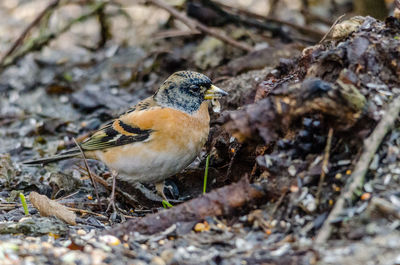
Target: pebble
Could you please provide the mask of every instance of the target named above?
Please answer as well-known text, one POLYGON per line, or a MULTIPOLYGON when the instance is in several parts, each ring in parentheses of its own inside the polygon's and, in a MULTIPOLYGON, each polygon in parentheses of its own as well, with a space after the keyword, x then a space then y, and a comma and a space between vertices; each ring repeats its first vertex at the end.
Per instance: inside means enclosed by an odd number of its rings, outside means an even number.
POLYGON ((270 252, 270 255, 273 256, 281 256, 287 253, 290 249, 291 248, 289 243, 286 243, 284 244, 279 248, 275 250, 270 252))
POLYGON ((100 236, 99 240, 105 243, 110 246, 116 246, 121 244, 121 242, 117 237, 110 235, 103 235, 105 236, 100 236))
POLYGON ((77 230, 77 234, 81 236, 86 235, 86 231, 82 229, 78 229, 80 230, 77 230))
POLYGON ((154 257, 153 257, 150 264, 153 265, 163 265, 167 264, 165 262, 161 257, 156 256, 154 257))
POLYGON ((289 165, 288 171, 290 175, 290 176, 294 177, 295 176, 297 171, 295 167, 292 165, 290 167, 289 165))
POLYGON ((210 229, 210 227, 207 222, 202 222, 204 223, 197 223, 194 228, 194 231, 198 232, 209 231, 210 229))

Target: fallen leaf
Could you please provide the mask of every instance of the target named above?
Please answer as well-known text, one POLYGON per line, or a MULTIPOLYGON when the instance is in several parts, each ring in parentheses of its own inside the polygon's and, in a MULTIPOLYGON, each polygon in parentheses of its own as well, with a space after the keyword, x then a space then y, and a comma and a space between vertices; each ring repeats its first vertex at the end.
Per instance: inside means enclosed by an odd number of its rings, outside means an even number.
POLYGON ((29 195, 29 199, 33 206, 40 212, 41 216, 54 216, 63 221, 71 225, 76 225, 76 217, 75 213, 71 211, 66 207, 62 205, 55 201, 51 200, 47 197, 45 195, 41 195, 35 192, 31 192, 29 195))

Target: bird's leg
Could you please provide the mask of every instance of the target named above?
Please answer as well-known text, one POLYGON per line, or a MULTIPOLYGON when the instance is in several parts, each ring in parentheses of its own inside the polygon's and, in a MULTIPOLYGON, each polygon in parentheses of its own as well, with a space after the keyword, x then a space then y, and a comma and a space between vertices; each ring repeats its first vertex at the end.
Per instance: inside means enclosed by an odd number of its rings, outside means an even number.
POLYGON ((163 199, 162 203, 164 208, 169 208, 173 207, 173 205, 169 203, 168 199, 167 198, 164 193, 164 185, 165 185, 164 181, 162 181, 155 184, 155 185, 157 192, 163 199))
POLYGON ((155 185, 157 193, 166 201, 168 202, 168 200, 164 193, 164 183, 165 185, 164 181, 160 181, 162 182, 157 182, 155 185))
POLYGON ((112 189, 108 206, 106 211, 107 213, 110 209, 111 206, 113 208, 113 212, 116 213, 115 199, 115 195, 116 177, 118 176, 118 172, 114 170, 111 170, 112 178, 112 189))

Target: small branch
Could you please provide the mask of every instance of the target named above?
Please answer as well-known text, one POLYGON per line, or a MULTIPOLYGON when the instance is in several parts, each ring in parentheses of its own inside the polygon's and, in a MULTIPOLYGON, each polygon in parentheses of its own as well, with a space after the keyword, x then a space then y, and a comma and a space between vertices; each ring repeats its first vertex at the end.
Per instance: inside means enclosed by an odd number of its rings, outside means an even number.
POLYGON ((98 45, 99 48, 104 47, 105 43, 106 45, 107 40, 111 39, 112 35, 111 31, 111 27, 108 20, 107 15, 105 12, 105 6, 103 6, 103 7, 99 9, 97 13, 100 26, 100 37, 101 37, 99 42, 98 45))
POLYGON ((8 56, 9 57, 22 43, 25 38, 31 30, 33 28, 44 18, 46 14, 56 7, 59 4, 60 0, 54 0, 48 4, 36 17, 23 31, 13 44, 4 54, 1 58, 0 61, 0 65, 4 65, 3 64, 8 56))
POLYGON ((323 159, 321 172, 320 179, 317 192, 316 195, 316 201, 318 205, 320 202, 320 195, 325 179, 325 177, 328 172, 328 166, 330 154, 331 145, 333 133, 333 129, 331 128, 330 127, 328 134, 327 140, 324 152, 324 157, 323 159))
MULTIPOLYGON (((75 212, 79 212, 81 214, 88 214, 93 215, 99 217, 104 220, 108 220, 109 219, 105 216, 101 214, 86 210, 77 208, 69 207, 66 208, 69 210, 75 212)), ((62 204, 64 203, 59 203, 62 204)))
MULTIPOLYGON (((137 200, 132 196, 126 192, 122 191, 117 185, 115 188, 115 190, 116 194, 123 197, 133 208, 139 204, 137 200)), ((100 184, 105 188, 110 191, 112 191, 112 186, 105 180, 99 176, 95 175, 97 174, 92 174, 94 180, 100 184)), ((84 168, 83 167, 79 165, 78 167, 82 170, 84 170, 84 168)), ((81 173, 85 174, 84 172, 81 173)))
POLYGON ((277 18, 270 16, 263 16, 253 12, 249 11, 248 10, 230 6, 222 3, 218 3, 218 4, 227 9, 234 10, 236 10, 238 14, 242 14, 249 17, 254 18, 261 20, 267 20, 265 21, 276 23, 281 25, 285 25, 299 31, 317 39, 321 38, 324 34, 324 33, 319 30, 304 26, 287 21, 277 18))
POLYGON ((77 18, 72 20, 59 30, 55 32, 44 34, 27 42, 25 46, 23 47, 17 52, 12 56, 8 56, 0 66, 0 73, 6 68, 14 64, 17 60, 21 58, 27 54, 34 51, 39 50, 49 43, 52 40, 56 38, 61 35, 67 31, 75 24, 86 20, 95 15, 98 11, 100 9, 107 3, 105 2, 101 2, 94 6, 91 11, 77 18))
POLYGON ((188 17, 184 14, 180 12, 176 9, 174 7, 170 6, 161 0, 147 0, 147 2, 152 4, 169 12, 172 16, 181 21, 186 25, 193 31, 196 32, 200 31, 206 34, 214 37, 222 41, 227 43, 232 46, 243 50, 249 52, 253 51, 252 47, 246 44, 237 41, 233 39, 226 35, 222 34, 215 30, 210 28, 203 24, 195 20, 188 17))
POLYGON ((329 36, 333 29, 341 20, 346 14, 342 14, 344 15, 339 16, 334 22, 330 28, 322 38, 319 42, 320 45, 323 41, 325 41, 328 36, 329 36))
POLYGON ((76 141, 74 137, 73 139, 76 145, 80 151, 83 158, 84 162, 88 175, 90 178, 93 186, 94 186, 96 197, 98 203, 99 209, 103 209, 102 208, 99 195, 98 192, 97 185, 92 175, 89 167, 87 161, 86 157, 81 147, 77 141, 76 141))
POLYGON ((388 131, 393 127, 395 122, 397 119, 400 112, 400 95, 391 102, 381 120, 375 128, 371 135, 364 141, 364 150, 356 165, 353 173, 351 176, 351 182, 346 187, 337 201, 317 236, 314 243, 318 244, 325 243, 329 238, 331 234, 332 228, 331 224, 333 220, 337 219, 342 212, 346 202, 351 202, 354 193, 361 187, 370 164, 374 156, 388 131))
POLYGON ((176 206, 170 209, 161 211, 157 213, 146 216, 142 218, 136 218, 114 228, 106 233, 110 233, 119 236, 130 234, 136 231, 145 234, 153 234, 166 229, 172 225, 179 222, 186 222, 199 221, 208 216, 230 216, 236 212, 240 212, 245 208, 254 204, 264 202, 271 193, 265 191, 260 187, 255 187, 248 182, 247 178, 243 178, 239 182, 217 189, 206 194, 176 206))

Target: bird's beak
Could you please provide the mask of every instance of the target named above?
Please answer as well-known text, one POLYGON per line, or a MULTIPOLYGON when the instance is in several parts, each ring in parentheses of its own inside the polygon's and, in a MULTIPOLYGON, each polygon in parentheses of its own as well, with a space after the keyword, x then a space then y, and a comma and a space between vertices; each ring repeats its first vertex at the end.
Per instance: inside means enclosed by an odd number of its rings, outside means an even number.
POLYGON ((211 87, 205 92, 204 99, 209 100, 214 99, 218 99, 224 96, 228 95, 229 94, 225 91, 213 85, 211 85, 211 87))

